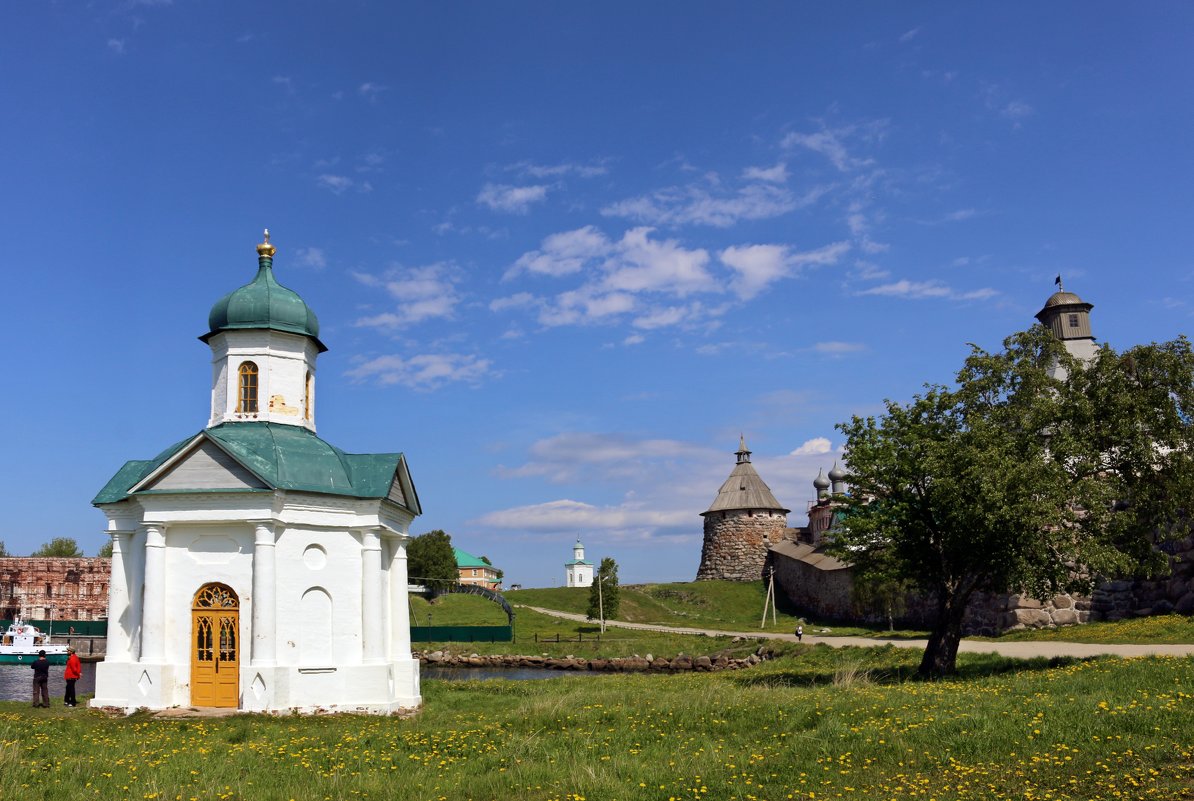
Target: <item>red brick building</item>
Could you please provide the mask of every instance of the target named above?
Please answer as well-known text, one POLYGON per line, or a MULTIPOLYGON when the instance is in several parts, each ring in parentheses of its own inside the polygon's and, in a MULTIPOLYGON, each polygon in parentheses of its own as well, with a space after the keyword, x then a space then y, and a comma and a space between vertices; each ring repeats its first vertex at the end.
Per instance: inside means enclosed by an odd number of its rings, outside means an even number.
POLYGON ((39 620, 95 620, 107 617, 110 559, 101 557, 77 558, 0 557, 0 619, 11 619, 17 616, 39 620))

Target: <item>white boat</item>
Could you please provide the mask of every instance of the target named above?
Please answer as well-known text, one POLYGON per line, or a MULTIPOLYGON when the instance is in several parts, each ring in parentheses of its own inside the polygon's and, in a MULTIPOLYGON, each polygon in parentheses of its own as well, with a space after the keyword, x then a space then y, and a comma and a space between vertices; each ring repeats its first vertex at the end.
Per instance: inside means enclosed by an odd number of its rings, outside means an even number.
POLYGON ((68 645, 51 643, 49 634, 42 632, 31 624, 23 622, 19 617, 13 621, 0 639, 0 665, 20 664, 27 665, 38 659, 38 652, 44 650, 47 658, 51 664, 66 664, 68 645))

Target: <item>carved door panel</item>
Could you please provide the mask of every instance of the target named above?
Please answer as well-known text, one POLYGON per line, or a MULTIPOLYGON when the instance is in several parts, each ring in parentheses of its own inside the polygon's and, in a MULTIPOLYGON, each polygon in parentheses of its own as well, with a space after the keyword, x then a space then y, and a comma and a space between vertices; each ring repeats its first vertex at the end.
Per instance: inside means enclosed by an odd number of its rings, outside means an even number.
POLYGON ((239 694, 239 606, 235 593, 223 585, 207 585, 197 593, 192 612, 191 665, 191 703, 195 706, 238 708, 239 694))

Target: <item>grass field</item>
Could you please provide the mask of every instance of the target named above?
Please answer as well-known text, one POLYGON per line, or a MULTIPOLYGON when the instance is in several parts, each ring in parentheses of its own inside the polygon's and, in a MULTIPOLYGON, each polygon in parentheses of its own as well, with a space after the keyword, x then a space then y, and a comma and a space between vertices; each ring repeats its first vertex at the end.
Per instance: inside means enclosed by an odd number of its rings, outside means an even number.
POLYGON ((961 678, 932 684, 905 680, 918 656, 892 648, 836 649, 789 644, 789 655, 745 671, 710 674, 573 676, 538 682, 424 682, 424 709, 413 719, 334 716, 316 718, 241 716, 223 719, 161 720, 141 716, 110 718, 84 710, 33 710, 19 703, 0 703, 0 798, 41 799, 420 799, 460 800, 777 799, 1053 799, 1067 801, 1190 798, 1194 791, 1194 698, 1187 692, 1192 664, 1188 659, 1156 658, 1048 664, 963 655, 961 678))
MULTIPOLYGON (((679 654, 706 655, 723 651, 730 655, 744 655, 758 646, 754 641, 734 646, 728 638, 669 634, 610 628, 602 636, 597 623, 580 623, 545 615, 523 608, 516 609, 515 641, 491 643, 477 642, 421 643, 415 645, 425 650, 449 650, 458 653, 499 654, 546 654, 552 656, 572 655, 585 658, 645 655, 672 657, 679 654)), ((429 604, 421 598, 412 599, 412 621, 424 626, 430 613, 433 623, 444 625, 505 625, 506 614, 495 604, 477 596, 446 595, 429 604)))
POLYGON ((1097 622, 1050 629, 1039 629, 1010 632, 996 638, 983 638, 998 641, 1064 641, 1090 643, 1164 643, 1183 644, 1194 643, 1194 618, 1182 615, 1170 614, 1112 622, 1097 622))

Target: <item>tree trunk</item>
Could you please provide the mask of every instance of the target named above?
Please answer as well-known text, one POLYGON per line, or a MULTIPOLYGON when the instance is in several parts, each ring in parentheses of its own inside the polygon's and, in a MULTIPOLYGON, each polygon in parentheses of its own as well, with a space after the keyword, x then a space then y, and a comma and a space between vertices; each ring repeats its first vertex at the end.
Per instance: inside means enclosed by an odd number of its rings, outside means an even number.
POLYGON ((961 595, 943 590, 938 604, 937 617, 917 673, 924 678, 939 678, 956 672, 957 652, 961 637, 962 624, 968 600, 969 594, 961 595))

